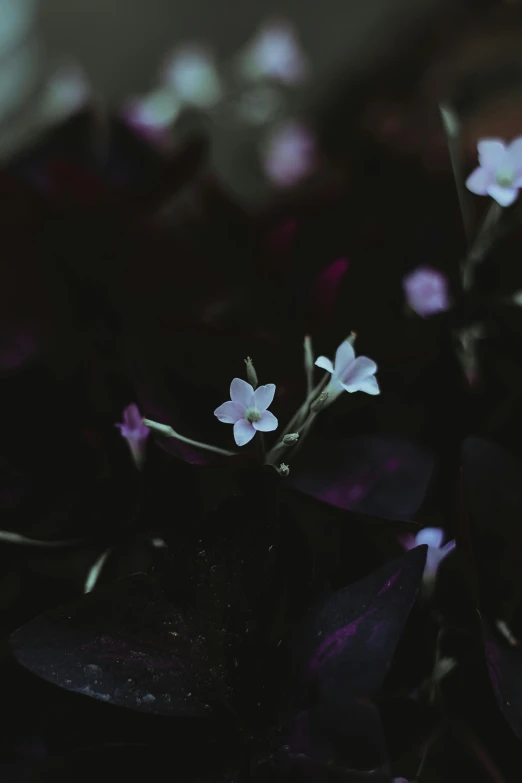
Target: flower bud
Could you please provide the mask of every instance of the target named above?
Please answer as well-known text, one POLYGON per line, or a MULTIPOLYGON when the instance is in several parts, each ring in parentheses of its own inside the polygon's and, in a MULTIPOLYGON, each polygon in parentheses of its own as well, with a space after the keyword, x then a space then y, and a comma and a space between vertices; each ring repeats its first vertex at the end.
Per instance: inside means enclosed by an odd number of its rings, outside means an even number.
POLYGON ((279 466, 278 471, 279 475, 283 476, 285 477, 289 475, 290 469, 288 465, 282 462, 279 466))
POLYGON ((256 389, 258 385, 258 377, 251 358, 247 357, 245 360, 247 380, 251 384, 254 389, 256 389))
POLYGON ((306 372, 313 372, 314 366, 314 359, 312 346, 311 337, 307 335, 304 339, 304 364, 306 372))
POLYGON ((326 402, 329 396, 330 396, 328 391, 323 391, 311 404, 310 408, 313 413, 316 413, 320 411, 326 402))

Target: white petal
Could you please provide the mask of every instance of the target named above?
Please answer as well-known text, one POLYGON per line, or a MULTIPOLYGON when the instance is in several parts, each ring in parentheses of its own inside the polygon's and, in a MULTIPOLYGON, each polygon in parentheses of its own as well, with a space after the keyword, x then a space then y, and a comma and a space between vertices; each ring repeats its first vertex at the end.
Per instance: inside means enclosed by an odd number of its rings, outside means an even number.
POLYGON ((361 391, 361 384, 365 381, 377 371, 377 366, 374 361, 365 356, 361 356, 356 358, 348 368, 344 375, 339 378, 345 389, 350 392, 361 391))
POLYGON ((267 384, 257 388, 254 393, 254 406, 261 412, 265 411, 271 404, 274 398, 276 388, 275 384, 267 384))
POLYGON ((509 157, 510 162, 513 167, 516 171, 520 171, 522 168, 522 137, 518 137, 511 142, 508 146, 507 152, 509 157))
POLYGON ((333 364, 332 364, 331 360, 324 356, 320 356, 315 360, 315 365, 333 374, 334 370, 333 364))
POLYGON ((245 408, 254 406, 254 389, 249 383, 239 378, 234 378, 230 387, 230 395, 232 402, 245 408))
POLYGON ((242 417, 244 412, 242 408, 237 406, 234 402, 229 401, 224 403, 215 410, 214 414, 221 422, 234 424, 242 417))
POLYGON ((518 196, 518 190, 515 188, 510 188, 502 187, 496 184, 493 184, 488 187, 488 193, 501 207, 506 207, 512 204, 518 196))
POLYGON ((494 175, 484 168, 479 167, 475 169, 467 179, 465 184, 468 190, 473 193, 479 195, 487 195, 488 189, 494 178, 494 175))
POLYGON ((340 377, 344 376, 349 367, 355 359, 355 352, 351 343, 346 340, 337 348, 334 365, 335 367, 335 373, 340 377))
POLYGON ((416 544, 418 545, 425 544, 438 549, 441 545, 444 537, 444 531, 439 528, 428 527, 421 530, 416 536, 416 544))
POLYGON ((235 423, 233 429, 235 442, 239 446, 245 445, 252 440, 255 435, 256 431, 252 425, 244 419, 241 419, 235 423))
POLYGON ((278 426, 278 421, 276 417, 270 412, 265 410, 261 415, 260 421, 252 423, 255 430, 263 432, 268 432, 276 430, 278 426))
POLYGON ((481 166, 491 171, 494 171, 503 165, 506 158, 506 144, 500 139, 486 139, 479 141, 477 146, 479 157, 479 162, 481 166))
POLYGON ((380 395, 380 389, 377 380, 374 375, 370 375, 370 376, 360 382, 358 390, 365 393, 372 395, 380 395))

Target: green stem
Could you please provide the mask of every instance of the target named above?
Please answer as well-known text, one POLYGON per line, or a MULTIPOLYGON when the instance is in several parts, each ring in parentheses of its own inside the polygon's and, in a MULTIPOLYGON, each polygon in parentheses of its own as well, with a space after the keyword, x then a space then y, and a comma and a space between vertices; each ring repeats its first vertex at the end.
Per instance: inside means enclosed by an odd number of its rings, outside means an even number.
POLYGON ((292 445, 287 445, 282 442, 285 435, 291 432, 296 432, 301 433, 303 427, 306 427, 310 418, 310 406, 321 393, 331 377, 330 373, 325 373, 322 379, 308 395, 296 413, 281 434, 280 439, 276 445, 267 453, 266 460, 266 464, 271 464, 275 458, 280 459, 282 455, 280 450, 294 448, 292 445))
POLYGON ((496 227, 499 219, 502 213, 502 208, 494 201, 487 213, 480 230, 469 252, 464 259, 461 266, 462 274, 462 283, 464 291, 468 291, 472 288, 474 281, 474 272, 476 267, 484 258, 490 249, 496 237, 496 227))
POLYGON ((143 419, 142 422, 146 427, 163 435, 166 437, 174 438, 186 444, 225 456, 235 456, 237 452, 233 452, 188 438, 176 432, 172 427, 147 419, 143 419))
POLYGON ((462 167, 459 140, 459 123, 456 114, 451 110, 449 106, 441 104, 439 107, 451 164, 456 187, 464 230, 468 247, 471 242, 472 232, 472 215, 469 204, 469 198, 466 190, 462 173, 462 167))

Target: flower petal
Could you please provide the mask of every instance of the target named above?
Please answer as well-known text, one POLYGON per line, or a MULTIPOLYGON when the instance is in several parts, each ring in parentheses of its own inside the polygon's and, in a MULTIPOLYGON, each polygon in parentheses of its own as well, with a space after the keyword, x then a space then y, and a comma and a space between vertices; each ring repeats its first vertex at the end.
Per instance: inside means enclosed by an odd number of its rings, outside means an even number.
POLYGON ((491 184, 493 177, 491 173, 484 168, 479 168, 475 169, 467 179, 465 184, 468 190, 477 195, 487 195, 489 185, 491 184))
POLYGON ((135 403, 131 403, 124 409, 123 414, 123 420, 125 425, 132 429, 138 429, 142 423, 142 417, 139 410, 137 405, 135 403))
POLYGON ((363 356, 358 356, 348 368, 344 375, 339 377, 339 379, 347 391, 352 392, 361 390, 361 385, 369 376, 374 375, 377 370, 377 366, 375 362, 367 357, 363 356))
POLYGON ((512 204, 518 198, 518 189, 502 187, 496 184, 493 184, 488 187, 487 191, 491 198, 493 198, 501 207, 506 207, 512 204))
POLYGON ((402 545, 405 550, 409 550, 417 546, 416 539, 413 534, 405 533, 407 534, 402 534, 398 536, 397 541, 402 545))
POLYGON ((254 406, 261 412, 265 411, 271 404, 274 398, 276 388, 275 384, 267 384, 257 388, 254 393, 254 406))
POLYGON ((496 170, 504 164, 506 157, 506 144, 500 139, 485 139, 478 142, 477 148, 478 152, 480 165, 491 172, 496 170))
POLYGON ((336 352, 334 365, 336 374, 340 377, 344 375, 344 374, 355 359, 355 352, 351 343, 346 340, 344 340, 338 348, 336 352))
POLYGON ((441 549, 442 557, 444 558, 452 551, 456 548, 456 542, 455 540, 451 540, 445 544, 441 549))
POLYGON ((223 423, 235 424, 239 419, 243 418, 244 410, 233 402, 229 401, 221 405, 214 411, 214 415, 223 423))
POLYGON ((365 393, 372 395, 380 395, 380 390, 378 382, 374 375, 370 375, 370 376, 360 382, 358 390, 365 393))
POLYGON ((416 538, 416 545, 420 545, 425 544, 431 547, 440 548, 444 536, 444 532, 441 528, 427 527, 417 533, 416 538))
POLYGON ((252 440, 256 432, 252 424, 242 418, 235 423, 233 430, 235 442, 239 446, 245 445, 252 440))
POLYGON ((517 137, 508 145, 507 152, 511 164, 516 171, 520 172, 522 169, 522 137, 517 137))
POLYGON ((276 430, 278 426, 278 419, 269 411, 266 410, 262 412, 261 417, 259 421, 252 423, 255 430, 263 432, 268 432, 276 430))
POLYGON ((315 360, 315 365, 333 374, 334 370, 333 364, 332 364, 331 360, 324 356, 320 356, 315 360))
POLYGON ((232 402, 245 408, 250 407, 254 405, 254 390, 252 386, 244 380, 235 377, 232 382, 230 388, 230 395, 232 402))

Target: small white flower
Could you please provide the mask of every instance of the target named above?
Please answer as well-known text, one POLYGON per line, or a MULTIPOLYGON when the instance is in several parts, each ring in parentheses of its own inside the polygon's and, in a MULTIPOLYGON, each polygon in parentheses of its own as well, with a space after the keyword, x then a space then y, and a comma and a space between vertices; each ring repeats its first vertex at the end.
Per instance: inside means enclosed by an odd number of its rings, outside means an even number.
POLYGON ((426 527, 421 530, 414 536, 411 534, 403 535, 399 540, 403 547, 408 550, 420 545, 426 544, 428 548, 426 563, 423 578, 428 585, 432 584, 435 579, 440 564, 445 557, 455 548, 456 544, 454 540, 449 541, 442 547, 444 532, 441 528, 426 527))
POLYGON ((276 387, 273 383, 258 387, 254 392, 252 385, 241 379, 236 378, 231 382, 230 393, 231 401, 224 403, 213 412, 221 422, 234 424, 234 439, 238 446, 246 445, 255 436, 256 431, 265 432, 274 431, 278 426, 278 419, 267 409, 273 401, 276 387))
POLYGON ((466 186, 470 191, 478 195, 488 195, 503 207, 509 206, 517 199, 519 190, 522 186, 522 137, 518 137, 509 144, 500 139, 484 139, 478 142, 479 165, 467 179, 466 186))
POLYGON ((355 352, 350 342, 346 340, 337 349, 334 363, 325 356, 319 356, 314 364, 332 374, 332 379, 326 390, 330 402, 344 390, 351 393, 361 391, 373 395, 378 395, 380 391, 375 375, 378 367, 374 361, 364 356, 355 357, 355 352))
POLYGON ((292 121, 278 127, 270 134, 262 151, 263 167, 266 176, 274 185, 281 188, 294 186, 301 180, 312 173, 316 165, 317 157, 315 141, 309 130, 304 126, 296 122, 292 121))

